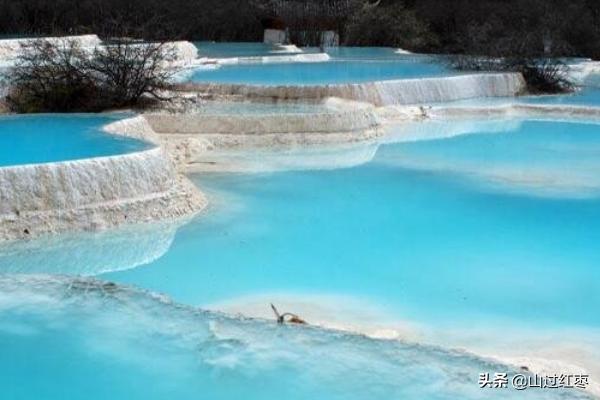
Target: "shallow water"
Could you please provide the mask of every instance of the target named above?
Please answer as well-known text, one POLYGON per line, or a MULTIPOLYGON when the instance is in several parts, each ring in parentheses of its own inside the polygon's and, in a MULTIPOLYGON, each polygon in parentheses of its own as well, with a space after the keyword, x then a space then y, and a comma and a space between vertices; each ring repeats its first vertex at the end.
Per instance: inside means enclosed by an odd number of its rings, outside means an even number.
POLYGON ((3 399, 61 398, 112 399, 199 399, 375 399, 533 399, 588 398, 572 390, 518 392, 512 389, 480 390, 477 381, 480 372, 504 371, 514 374, 511 368, 463 353, 392 341, 371 340, 361 336, 301 327, 282 327, 261 321, 234 319, 173 304, 162 298, 144 292, 88 281, 45 277, 0 277, 0 345, 2 349, 0 371, 4 378, 3 399))
POLYGON ((571 93, 552 95, 543 95, 537 96, 529 95, 510 98, 497 98, 475 99, 464 100, 447 103, 456 106, 495 106, 504 104, 519 103, 531 104, 552 105, 580 106, 595 107, 600 107, 600 74, 590 74, 584 81, 582 86, 578 87, 571 93))
MULTIPOLYGON (((376 323, 405 329, 410 340, 462 347, 485 354, 548 358, 553 369, 566 362, 597 373, 600 347, 600 250, 600 133, 599 124, 509 119, 497 121, 428 122, 390 128, 392 133, 368 161, 341 169, 296 170, 257 174, 199 175, 192 178, 212 199, 210 210, 176 230, 160 226, 138 235, 122 234, 127 245, 116 246, 111 235, 80 235, 66 245, 58 238, 26 246, 0 246, 0 272, 83 274, 168 294, 178 302, 198 306, 270 315, 268 303, 272 301, 313 321, 315 308, 329 309, 332 315, 350 307, 349 320, 364 318, 369 307, 376 311, 376 323), (88 264, 95 249, 107 249, 102 259, 93 258, 96 269, 80 270, 66 259, 88 264), (152 249, 162 249, 150 258, 141 257, 152 249), (53 246, 59 251, 43 251, 53 246), (425 135, 431 140, 417 141, 425 135)), ((58 301, 52 306, 68 310, 56 318, 41 306, 6 305, 0 339, 8 350, 4 366, 17 383, 30 378, 32 365, 45 365, 45 370, 65 371, 65 376, 43 375, 35 386, 9 386, 9 392, 83 390, 83 386, 63 384, 72 375, 85 384, 100 370, 104 385, 115 385, 116 398, 131 396, 133 382, 144 382, 134 389, 160 394, 172 389, 179 399, 205 393, 222 399, 239 396, 309 398, 394 398, 417 399, 489 398, 496 393, 480 391, 473 377, 491 367, 469 359, 456 366, 445 350, 426 357, 421 351, 407 355, 402 344, 335 335, 319 331, 276 331, 272 325, 240 325, 227 319, 226 340, 207 327, 206 319, 190 320, 159 308, 140 306, 128 297, 116 304, 82 305, 75 296, 75 305, 58 301), (155 318, 165 324, 167 331, 155 332, 155 318), (125 349, 110 339, 125 337, 125 349), (47 352, 44 343, 62 342, 47 352), (12 360, 32 359, 37 363, 16 363, 12 360), (164 382, 156 376, 172 372, 164 382), (33 329, 41 336, 26 336, 33 329), (204 359, 218 360, 217 367, 204 359), (154 317, 147 324, 147 311, 154 317)), ((6 301, 35 298, 35 289, 28 295, 6 296, 6 301)), ((546 391, 526 393, 534 398, 562 395, 546 391)), ((515 393, 508 391, 497 395, 505 399, 515 393)))
MULTIPOLYGON (((212 211, 180 229, 169 252, 148 267, 104 276, 112 279, 164 292, 187 304, 203 305, 244 295, 267 293, 272 291, 342 294, 367 298, 393 309, 398 316, 438 321, 482 315, 541 321, 557 325, 581 324, 600 328, 600 319, 594 309, 600 305, 597 282, 600 253, 595 245, 600 239, 600 178, 600 139, 598 125, 514 120, 497 128, 475 121, 413 127, 430 131, 440 129, 455 136, 451 138, 390 144, 380 147, 373 161, 364 165, 340 170, 294 171, 265 174, 196 176, 195 181, 213 196, 212 211)), ((397 132, 401 141, 407 131, 397 132)))
POLYGON ((291 53, 283 51, 277 46, 259 42, 229 42, 225 43, 213 42, 195 42, 200 57, 217 58, 249 57, 268 56, 272 55, 291 54, 291 53))
MULTIPOLYGON (((597 123, 510 120, 433 122, 392 127, 391 143, 381 145, 371 161, 351 168, 291 171, 275 173, 197 176, 193 179, 213 197, 212 209, 179 230, 167 254, 142 268, 107 275, 103 277, 167 293, 187 304, 204 305, 246 295, 276 291, 345 294, 369 299, 392 309, 398 316, 439 321, 443 319, 470 318, 475 314, 504 316, 525 321, 531 318, 559 325, 574 323, 593 326, 600 324, 594 309, 600 304, 594 279, 600 255, 594 244, 600 237, 600 228, 597 224, 600 196, 600 140, 597 123), (415 140, 429 134, 430 141, 415 140), (436 252, 427 251, 435 244, 436 252)), ((16 252, 8 252, 1 265, 9 265, 16 252)), ((52 257, 46 258, 47 269, 55 262, 52 257)), ((26 258, 18 262, 26 269, 26 258)), ((44 265, 34 269, 43 272, 44 265)))
MULTIPOLYGON (((286 51, 279 46, 265 43, 255 42, 230 42, 226 43, 210 42, 196 42, 200 57, 217 58, 250 57, 261 57, 277 55, 294 54, 298 54, 286 51)), ((406 59, 413 55, 397 54, 395 48, 381 47, 351 47, 341 46, 322 49, 331 57, 337 59, 406 59)), ((304 47, 299 49, 304 53, 317 53, 323 50, 316 47, 304 47)), ((416 57, 424 58, 427 56, 414 55, 416 57)))
POLYGON ((138 140, 106 134, 101 128, 118 117, 108 116, 81 116, 39 115, 37 116, 0 116, 0 167, 5 166, 54 162, 115 155, 138 151, 149 148, 149 144, 138 140))
POLYGON ((600 88, 596 87, 584 87, 571 94, 540 96, 528 96, 522 99, 527 103, 542 104, 565 105, 588 106, 600 106, 600 88))
POLYGON ((229 65, 214 69, 200 69, 186 75, 188 80, 194 82, 203 82, 273 85, 309 85, 347 83, 357 83, 373 81, 416 78, 423 77, 441 76, 450 74, 444 67, 429 60, 410 59, 386 60, 360 60, 356 59, 344 60, 334 60, 326 62, 310 63, 253 64, 229 65))

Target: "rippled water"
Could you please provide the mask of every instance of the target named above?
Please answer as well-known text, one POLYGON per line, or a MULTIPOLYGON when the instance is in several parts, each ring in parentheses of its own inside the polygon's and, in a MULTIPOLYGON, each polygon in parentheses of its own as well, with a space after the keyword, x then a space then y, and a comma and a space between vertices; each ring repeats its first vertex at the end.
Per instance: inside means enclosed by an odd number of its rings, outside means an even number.
POLYGON ((529 392, 480 390, 477 381, 480 371, 505 371, 514 374, 508 367, 463 353, 393 341, 372 340, 361 336, 301 327, 283 327, 261 321, 236 319, 183 307, 151 294, 94 281, 44 277, 0 277, 0 345, 2 349, 0 368, 4 381, 2 398, 13 399, 43 398, 48 399, 76 398, 97 399, 199 399, 282 399, 481 399, 485 398, 532 399, 586 398, 583 394, 571 391, 535 391, 529 392))
MULTIPOLYGON (((378 335, 390 328, 407 340, 462 348, 511 360, 544 358, 557 370, 564 364, 599 372, 600 318, 596 311, 600 306, 600 224, 600 140, 598 125, 590 122, 510 120, 413 123, 395 127, 371 157, 342 162, 346 153, 329 153, 333 165, 345 165, 342 169, 320 165, 318 171, 305 168, 271 173, 193 176, 194 181, 211 196, 211 209, 181 227, 147 226, 142 230, 86 235, 82 234, 0 246, 0 271, 7 273, 53 273, 95 275, 104 279, 168 294, 180 303, 271 318, 269 301, 301 314, 311 322, 333 325, 377 328, 378 335)), ((423 360, 396 358, 399 344, 342 337, 321 348, 299 331, 290 339, 269 325, 260 325, 255 336, 281 340, 277 346, 260 340, 251 356, 231 354, 231 343, 218 341, 210 356, 232 363, 225 371, 204 367, 205 339, 197 339, 192 346, 158 333, 147 339, 151 350, 134 346, 130 351, 176 358, 163 368, 172 372, 183 399, 203 389, 222 399, 247 391, 260 398, 271 398, 275 391, 306 399, 318 393, 349 398, 457 398, 490 398, 472 380, 480 361, 457 367, 465 376, 456 378, 445 357, 423 360), (429 390, 430 368, 444 374, 444 389, 429 390), (311 370, 299 389, 294 387, 299 371, 311 370), (324 351, 333 354, 330 362, 312 363, 324 351), (277 359, 279 353, 293 351, 292 361, 277 359), (271 384, 257 387, 257 372, 271 384), (352 383, 372 380, 368 390, 352 383), (405 385, 401 376, 410 376, 416 385, 405 385), (263 357, 274 358, 273 364, 262 365, 263 357), (362 363, 376 366, 363 372, 362 363), (176 378, 188 371, 193 378, 176 378), (302 343, 298 350, 287 350, 302 343)), ((119 367, 106 372, 106 382, 116 382, 124 397, 131 388, 118 377, 131 374, 146 386, 163 390, 153 374, 147 374, 130 353, 107 338, 99 350, 122 353, 123 359, 97 357, 98 348, 81 345, 95 328, 106 338, 123 329, 134 337, 154 331, 146 325, 131 322, 117 311, 118 326, 109 318, 100 330, 98 323, 72 331, 71 312, 40 322, 46 310, 17 307, 16 325, 3 334, 12 359, 44 357, 59 365, 69 362, 78 380, 85 383, 98 365, 119 367), (22 328, 41 331, 44 340, 20 336, 21 317, 29 321, 31 311, 36 316, 22 328), (39 347, 65 336, 64 345, 46 355, 39 347)), ((30 378, 25 366, 12 372, 16 380, 30 378)), ((41 373, 39 382, 56 380, 54 373, 41 373)), ((244 330, 232 323, 237 331, 235 341, 244 341, 244 330)), ((311 331, 320 341, 330 337, 328 332, 311 331)), ((193 329, 202 330, 202 322, 193 322, 193 329)))
MULTIPOLYGON (((477 386, 477 373, 510 368, 446 349, 458 347, 528 364, 531 359, 545 359, 553 370, 568 364, 595 374, 600 371, 600 268, 600 129, 598 123, 508 119, 418 123, 391 127, 387 141, 365 158, 338 168, 305 169, 263 173, 197 175, 192 178, 211 198, 211 209, 178 229, 158 226, 114 236, 99 233, 81 236, 0 246, 0 271, 14 273, 53 273, 95 275, 107 280, 168 294, 179 303, 270 317, 269 301, 301 314, 312 323, 365 323, 398 330, 408 342, 384 341, 314 329, 279 328, 273 323, 226 318, 160 302, 147 294, 118 288, 77 285, 74 293, 68 280, 48 284, 48 278, 26 278, 20 283, 6 278, 0 284, 0 337, 3 375, 15 383, 2 388, 14 397, 45 393, 50 398, 82 393, 92 382, 99 383, 98 399, 110 392, 114 398, 189 398, 205 395, 211 398, 325 398, 362 399, 577 398, 578 392, 531 391, 527 393, 482 391, 477 386), (440 343, 442 349, 409 343, 440 343), (31 385, 31 374, 39 376, 31 385)), ((340 165, 343 153, 331 153, 332 165, 340 165)))

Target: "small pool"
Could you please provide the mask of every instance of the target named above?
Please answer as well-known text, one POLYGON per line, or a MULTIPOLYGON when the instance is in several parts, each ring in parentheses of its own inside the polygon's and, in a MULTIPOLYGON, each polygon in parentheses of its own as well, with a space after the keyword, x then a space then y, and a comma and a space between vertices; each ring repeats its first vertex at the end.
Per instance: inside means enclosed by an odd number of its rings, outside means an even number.
POLYGON ((528 103, 540 104, 563 105, 590 106, 600 106, 600 87, 584 87, 571 94, 540 96, 527 96, 519 100, 528 103))
POLYGON ((138 151, 149 148, 150 144, 138 140, 107 134, 101 129, 105 125, 118 119, 114 116, 70 115, 38 115, 34 116, 0 116, 0 167, 28 164, 46 163, 115 155, 138 151))
POLYGON ((345 59, 370 60, 368 59, 377 60, 419 60, 424 61, 428 59, 435 59, 426 55, 418 54, 401 54, 397 52, 397 49, 386 47, 351 47, 341 46, 337 47, 327 48, 325 51, 329 56, 335 59, 345 59))
MULTIPOLYGON (((260 57, 289 54, 299 54, 296 52, 290 52, 277 45, 258 42, 195 42, 199 52, 199 57, 218 58, 249 57, 260 57)), ((324 50, 330 57, 337 59, 398 59, 417 58, 422 59, 427 58, 427 56, 416 54, 399 54, 395 48, 385 47, 362 47, 341 46, 325 48, 324 50)), ((301 53, 318 53, 323 51, 323 50, 316 47, 300 47, 301 53)))
POLYGON ((591 74, 586 79, 581 86, 576 88, 574 92, 570 93, 551 95, 537 95, 539 96, 530 95, 507 98, 492 98, 463 100, 448 103, 449 105, 458 106, 496 106, 504 104, 515 103, 536 104, 547 105, 583 106, 600 107, 600 74, 591 74))
POLYGON ((258 42, 195 42, 198 52, 199 57, 218 58, 250 57, 267 56, 289 54, 294 54, 284 50, 280 47, 276 45, 258 42))
POLYGON ((187 80, 192 82, 267 85, 311 85, 355 83, 374 81, 403 79, 441 76, 453 74, 441 65, 433 62, 429 59, 421 60, 412 59, 400 60, 334 60, 326 62, 310 63, 253 64, 229 65, 214 69, 199 69, 187 75, 187 80))

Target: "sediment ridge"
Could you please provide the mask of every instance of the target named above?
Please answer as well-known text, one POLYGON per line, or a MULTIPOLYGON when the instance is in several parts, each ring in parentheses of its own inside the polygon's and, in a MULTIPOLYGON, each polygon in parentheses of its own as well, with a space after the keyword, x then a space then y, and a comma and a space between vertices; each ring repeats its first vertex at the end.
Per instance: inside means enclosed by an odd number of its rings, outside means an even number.
POLYGON ((485 74, 478 74, 462 75, 441 77, 341 84, 334 84, 310 86, 264 86, 236 84, 214 84, 186 83, 175 85, 179 90, 198 92, 223 96, 241 96, 248 99, 255 99, 275 101, 292 100, 310 100, 317 101, 330 97, 335 97, 357 101, 366 102, 376 106, 401 105, 444 102, 482 97, 511 97, 523 93, 526 87, 525 81, 521 74, 515 73, 503 73, 485 74))
POLYGON ((0 168, 0 240, 23 239, 51 233, 82 230, 99 230, 127 223, 138 223, 190 215, 204 208, 206 201, 202 194, 182 176, 178 176, 160 147, 149 150, 115 156, 91 158, 82 160, 13 166, 0 168))

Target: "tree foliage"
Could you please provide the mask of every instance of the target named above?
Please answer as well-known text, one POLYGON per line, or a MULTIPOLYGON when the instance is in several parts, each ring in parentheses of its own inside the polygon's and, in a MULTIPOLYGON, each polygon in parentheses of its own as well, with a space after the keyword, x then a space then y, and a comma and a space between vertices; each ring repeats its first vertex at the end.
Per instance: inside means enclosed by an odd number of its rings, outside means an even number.
POLYGON ((164 36, 164 24, 158 21, 151 25, 145 22, 156 20, 157 15, 175 27, 169 34, 190 40, 243 41, 262 41, 263 28, 276 19, 279 25, 289 27, 291 31, 331 29, 339 33, 343 43, 363 45, 396 45, 403 42, 411 50, 458 54, 474 54, 493 48, 498 50, 515 39, 527 39, 527 47, 541 53, 556 55, 600 58, 600 0, 330 0, 101 0, 0 0, 0 33, 37 35, 89 33, 103 33, 107 22, 119 18, 131 26, 144 26, 143 38, 154 39, 164 36), (379 7, 368 7, 375 2, 379 7))
POLYGON ((362 9, 355 12, 349 20, 346 28, 345 43, 350 45, 361 46, 386 46, 418 49, 433 45, 436 39, 430 32, 427 25, 417 16, 414 10, 408 9, 401 5, 376 6, 367 10, 362 9))

